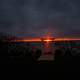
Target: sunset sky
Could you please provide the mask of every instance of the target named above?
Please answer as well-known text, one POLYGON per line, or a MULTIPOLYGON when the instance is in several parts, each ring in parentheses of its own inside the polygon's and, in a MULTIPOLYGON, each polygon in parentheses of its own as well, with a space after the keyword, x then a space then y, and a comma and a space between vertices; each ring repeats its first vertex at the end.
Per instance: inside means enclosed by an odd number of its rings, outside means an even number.
POLYGON ((80 36, 80 0, 0 0, 0 32, 12 34, 14 34, 18 36, 43 36, 47 34, 48 33, 50 33, 51 36, 80 36))

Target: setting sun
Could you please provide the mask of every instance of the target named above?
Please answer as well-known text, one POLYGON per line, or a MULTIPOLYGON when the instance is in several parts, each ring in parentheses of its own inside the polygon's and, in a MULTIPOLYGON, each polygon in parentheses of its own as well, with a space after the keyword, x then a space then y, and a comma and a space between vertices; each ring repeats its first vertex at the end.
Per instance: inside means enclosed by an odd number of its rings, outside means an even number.
POLYGON ((52 41, 51 39, 47 39, 43 41, 49 42, 52 41))

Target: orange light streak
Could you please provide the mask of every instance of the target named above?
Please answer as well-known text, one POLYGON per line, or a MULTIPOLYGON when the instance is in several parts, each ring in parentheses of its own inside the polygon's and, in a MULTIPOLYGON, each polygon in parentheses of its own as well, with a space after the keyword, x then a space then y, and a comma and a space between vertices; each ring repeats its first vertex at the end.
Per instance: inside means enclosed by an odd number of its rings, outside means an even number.
MULTIPOLYGON (((52 42, 65 41, 80 41, 80 38, 54 38, 56 39, 50 38, 43 38, 43 42, 52 42)), ((31 39, 21 39, 17 40, 19 39, 15 40, 12 40, 12 42, 42 42, 41 38, 33 38, 31 39)))
POLYGON ((58 38, 54 39, 54 41, 76 41, 80 40, 80 38, 58 38))
POLYGON ((50 39, 47 39, 42 41, 49 42, 54 41, 50 39))
POLYGON ((16 40, 16 42, 40 42, 42 40, 38 39, 24 39, 20 40, 16 40))

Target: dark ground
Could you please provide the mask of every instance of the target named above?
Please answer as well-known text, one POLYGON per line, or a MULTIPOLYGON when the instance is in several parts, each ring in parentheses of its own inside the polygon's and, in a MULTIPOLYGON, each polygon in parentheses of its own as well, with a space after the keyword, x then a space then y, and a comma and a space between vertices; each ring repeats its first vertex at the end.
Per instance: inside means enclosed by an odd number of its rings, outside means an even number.
POLYGON ((78 55, 73 56, 71 51, 70 49, 66 49, 66 50, 62 49, 59 49, 55 50, 55 60, 53 61, 38 61, 38 58, 41 56, 42 52, 40 49, 37 49, 35 52, 31 49, 30 45, 28 43, 28 47, 26 48, 25 49, 24 45, 16 45, 15 43, 11 44, 13 43, 8 43, 0 42, 1 43, 0 48, 0 64, 3 65, 3 64, 7 65, 11 65, 16 66, 16 65, 25 66, 24 69, 29 69, 33 71, 40 71, 44 72, 42 71, 48 72, 46 71, 55 72, 80 72, 80 58, 79 54, 80 54, 79 52, 78 55), (63 50, 66 52, 63 53, 63 50), (34 53, 34 56, 33 54, 34 53))

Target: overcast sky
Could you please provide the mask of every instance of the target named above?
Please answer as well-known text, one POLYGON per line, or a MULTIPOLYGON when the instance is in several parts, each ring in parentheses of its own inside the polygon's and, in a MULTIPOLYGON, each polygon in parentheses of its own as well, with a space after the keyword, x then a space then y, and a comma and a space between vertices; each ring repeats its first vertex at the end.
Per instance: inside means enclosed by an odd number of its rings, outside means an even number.
POLYGON ((51 33, 52 36, 80 36, 80 0, 0 0, 0 32, 5 32, 6 34, 6 32, 11 34, 15 34, 19 36, 21 35, 22 37, 22 35, 31 36, 38 35, 36 36, 41 36, 48 33, 51 33))

